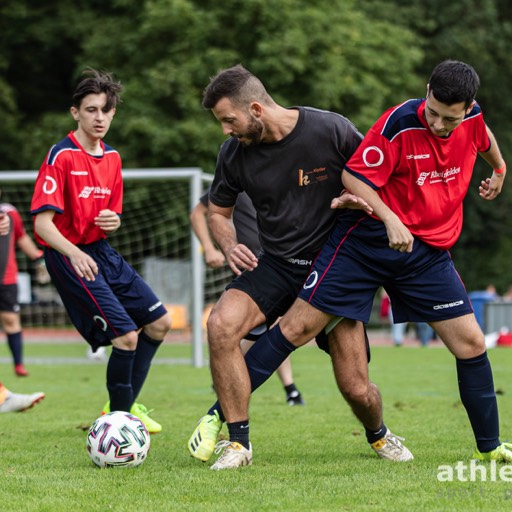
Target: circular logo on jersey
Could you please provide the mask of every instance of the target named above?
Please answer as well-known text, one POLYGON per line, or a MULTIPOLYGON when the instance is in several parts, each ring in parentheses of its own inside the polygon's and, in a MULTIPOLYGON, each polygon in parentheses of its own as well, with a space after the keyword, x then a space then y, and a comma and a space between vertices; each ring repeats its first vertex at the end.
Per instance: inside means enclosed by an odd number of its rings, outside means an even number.
POLYGON ((312 271, 314 272, 311 272, 303 286, 304 289, 308 289, 313 287, 317 284, 318 280, 318 272, 316 271, 312 271))
POLYGON ((52 194, 56 191, 57 187, 57 184, 55 179, 51 177, 48 176, 44 179, 46 180, 42 188, 43 192, 47 194, 52 194))
POLYGON ((384 160, 384 155, 381 149, 375 146, 370 146, 363 151, 362 157, 364 162, 367 167, 375 167, 381 165, 384 160))
POLYGON ((96 323, 97 323, 101 330, 105 332, 107 329, 107 323, 104 318, 100 317, 102 316, 95 315, 93 318, 96 323))

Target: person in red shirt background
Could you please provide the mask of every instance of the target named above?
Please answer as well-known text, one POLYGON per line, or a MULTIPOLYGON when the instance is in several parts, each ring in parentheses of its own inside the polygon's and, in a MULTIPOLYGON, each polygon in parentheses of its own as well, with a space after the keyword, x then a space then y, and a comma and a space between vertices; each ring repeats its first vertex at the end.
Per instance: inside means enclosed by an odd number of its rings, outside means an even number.
POLYGON ((11 203, 0 203, 0 212, 9 219, 10 228, 8 233, 0 237, 0 322, 7 337, 7 341, 14 363, 14 371, 17 376, 24 377, 29 375, 23 363, 23 337, 20 313, 20 306, 18 300, 18 267, 16 259, 16 248, 20 249, 28 258, 34 262, 37 281, 41 284, 47 284, 50 279, 45 266, 42 250, 38 248, 26 231, 21 217, 18 211, 11 203))

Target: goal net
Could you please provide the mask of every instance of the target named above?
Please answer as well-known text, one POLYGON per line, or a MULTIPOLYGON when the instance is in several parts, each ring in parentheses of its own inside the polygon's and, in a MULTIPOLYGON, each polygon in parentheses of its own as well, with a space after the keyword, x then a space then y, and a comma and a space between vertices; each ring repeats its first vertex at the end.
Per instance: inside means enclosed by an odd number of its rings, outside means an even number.
MULTIPOLYGON (((184 169, 144 169, 124 171, 124 195, 122 225, 118 232, 108 237, 109 241, 142 276, 151 286, 170 312, 172 323, 171 339, 191 343, 193 347, 192 361, 195 366, 204 366, 203 346, 205 322, 210 306, 217 300, 232 276, 228 267, 212 270, 205 266, 200 246, 190 227, 189 213, 212 178, 197 168, 184 169)), ((19 297, 21 305, 22 325, 26 327, 50 328, 69 327, 71 323, 61 300, 52 284, 40 285, 36 282, 31 261, 18 249, 16 255, 20 273, 19 284, 19 297)), ((37 173, 33 171, 0 171, 1 202, 11 203, 17 208, 24 222, 26 231, 33 238, 33 221, 29 211, 34 183, 37 173)))

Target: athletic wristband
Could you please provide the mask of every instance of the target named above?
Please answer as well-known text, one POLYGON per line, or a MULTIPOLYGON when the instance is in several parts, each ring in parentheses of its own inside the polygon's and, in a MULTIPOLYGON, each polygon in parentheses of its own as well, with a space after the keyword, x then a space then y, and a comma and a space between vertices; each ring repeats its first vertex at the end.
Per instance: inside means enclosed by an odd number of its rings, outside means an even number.
POLYGON ((502 164, 504 165, 502 167, 498 169, 494 169, 493 172, 499 175, 505 173, 506 169, 506 164, 502 164))

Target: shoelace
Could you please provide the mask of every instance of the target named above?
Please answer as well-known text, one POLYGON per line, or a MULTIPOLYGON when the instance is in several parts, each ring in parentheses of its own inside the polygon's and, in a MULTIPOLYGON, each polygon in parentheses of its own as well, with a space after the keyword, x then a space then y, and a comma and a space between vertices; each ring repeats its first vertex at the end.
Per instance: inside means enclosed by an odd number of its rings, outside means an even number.
POLYGON ((220 440, 215 446, 214 454, 218 454, 223 450, 221 449, 226 448, 232 444, 231 441, 227 440, 220 440))
POLYGON ((149 415, 152 411, 153 413, 154 409, 148 410, 147 407, 141 404, 137 404, 137 405, 135 408, 136 411, 146 415, 149 415))

